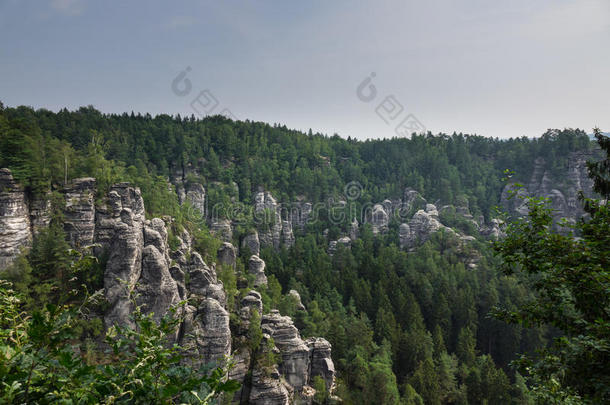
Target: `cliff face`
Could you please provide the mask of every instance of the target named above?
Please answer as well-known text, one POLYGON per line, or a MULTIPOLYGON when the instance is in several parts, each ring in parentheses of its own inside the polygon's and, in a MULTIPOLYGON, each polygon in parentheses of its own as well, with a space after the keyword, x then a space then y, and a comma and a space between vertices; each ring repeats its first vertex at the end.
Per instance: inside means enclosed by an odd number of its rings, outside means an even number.
MULTIPOLYGON (((236 310, 241 326, 233 334, 223 283, 218 280, 214 263, 206 264, 198 252, 192 249, 191 236, 185 231, 178 237, 179 247, 172 251, 168 244, 168 224, 161 218, 146 219, 143 200, 140 191, 126 183, 115 184, 99 204, 95 204, 96 186, 95 178, 76 179, 62 190, 65 198, 64 227, 69 243, 76 249, 90 249, 94 254, 105 257, 104 292, 110 306, 103 317, 106 327, 116 324, 132 324, 131 315, 135 303, 158 320, 182 300, 188 299, 188 304, 178 310, 184 320, 174 340, 185 348, 184 361, 190 364, 224 363, 229 355, 233 354, 236 365, 230 376, 243 384, 233 403, 288 404, 301 399, 311 403, 313 376, 320 375, 331 389, 334 382, 334 367, 329 344, 323 338, 305 342, 289 317, 283 317, 276 311, 267 316, 262 314, 261 294, 253 290, 242 299, 236 310), (263 343, 255 353, 247 345, 247 334, 253 311, 259 312, 256 325, 264 330, 263 343), (275 352, 283 360, 280 364, 265 364, 262 360, 270 351, 275 352), (232 354, 233 341, 240 343, 232 354)), ((8 266, 20 252, 31 244, 33 232, 48 224, 48 203, 41 199, 30 205, 23 190, 13 179, 9 170, 0 169, 0 270, 8 266)), ((265 262, 254 254, 250 260, 249 271, 255 274, 258 286, 266 286, 265 262)), ((231 243, 225 242, 218 253, 218 261, 229 267, 235 268, 236 251, 231 243)), ((193 187, 185 194, 195 209, 203 209, 204 188, 193 187)), ((277 228, 264 234, 271 246, 276 246, 285 224, 280 221, 277 228)), ((257 236, 245 243, 251 251, 258 251, 257 236)))
POLYGON ((534 169, 529 181, 525 182, 524 187, 515 188, 514 184, 508 184, 502 192, 501 201, 502 206, 513 216, 523 216, 527 214, 527 207, 523 199, 528 196, 548 198, 550 200, 554 219, 557 221, 564 218, 572 222, 585 214, 581 204, 578 199, 578 194, 581 189, 588 198, 592 195, 592 181, 588 176, 586 161, 591 158, 583 153, 571 152, 568 158, 568 166, 561 177, 553 176, 548 163, 542 158, 537 158, 534 163, 534 169), (511 193, 516 195, 510 197, 511 193))
POLYGON ((29 212, 24 191, 14 180, 9 169, 0 169, 0 269, 6 268, 19 254, 21 249, 30 245, 32 238, 32 232, 30 226, 29 212))

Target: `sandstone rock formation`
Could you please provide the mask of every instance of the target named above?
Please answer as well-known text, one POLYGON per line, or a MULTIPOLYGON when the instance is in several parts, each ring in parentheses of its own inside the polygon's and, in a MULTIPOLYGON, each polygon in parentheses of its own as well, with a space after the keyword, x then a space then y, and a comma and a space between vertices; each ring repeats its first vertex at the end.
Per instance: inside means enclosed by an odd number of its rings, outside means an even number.
POLYGON ((260 242, 258 233, 255 229, 253 232, 248 234, 243 238, 241 246, 245 248, 249 249, 250 253, 254 255, 260 255, 260 242))
POLYGON ((21 249, 30 245, 32 237, 30 226, 30 218, 25 195, 22 187, 15 182, 9 169, 0 169, 0 271, 10 265, 19 254, 21 249))
POLYGON ((211 224, 210 229, 211 233, 220 239, 226 242, 231 242, 233 237, 233 232, 232 228, 231 223, 228 219, 220 219, 214 220, 211 224))
POLYGON ((68 240, 73 247, 77 248, 84 248, 93 244, 94 239, 95 221, 95 204, 96 180, 93 178, 77 178, 70 183, 63 189, 66 202, 64 216, 65 216, 64 227, 68 240))
POLYGON ((237 256, 235 248, 231 243, 225 242, 220 246, 217 254, 219 263, 233 267, 235 267, 236 263, 236 258, 237 256))
POLYGON ((269 315, 263 315, 261 326, 264 333, 266 333, 274 339, 276 345, 281 352, 282 360, 280 371, 290 385, 297 390, 301 390, 308 382, 309 358, 309 348, 301 338, 298 329, 295 327, 291 318, 286 316, 281 316, 277 310, 272 310, 269 315))
POLYGON ((267 278, 264 271, 265 267, 265 262, 256 255, 252 255, 249 260, 248 265, 248 269, 249 273, 254 275, 255 277, 254 285, 257 287, 262 286, 267 286, 267 278))
POLYGON ((372 209, 371 215, 371 219, 372 229, 374 234, 383 233, 387 231, 389 222, 389 215, 386 210, 382 204, 375 204, 372 209))
POLYGON ((297 305, 297 310, 305 311, 306 309, 304 305, 302 303, 300 294, 295 290, 293 289, 291 290, 290 290, 288 294, 292 297, 293 297, 297 305))
POLYGON ((438 219, 438 211, 435 205, 431 204, 426 204, 426 210, 418 210, 409 222, 408 224, 404 223, 399 226, 399 239, 401 249, 410 249, 416 246, 417 244, 425 242, 430 236, 432 234, 442 229, 448 232, 455 234, 455 232, 450 228, 444 226, 438 219))
MULTIPOLYGON (((172 252, 168 244, 168 229, 172 218, 146 220, 141 191, 125 183, 115 184, 96 206, 94 178, 77 179, 65 187, 66 209, 65 229, 72 247, 79 248, 94 245, 93 253, 105 259, 104 292, 109 304, 103 320, 107 327, 114 324, 133 325, 131 318, 135 303, 158 320, 185 299, 189 303, 177 309, 184 320, 173 340, 185 347, 184 362, 189 364, 222 363, 231 352, 232 340, 246 340, 253 313, 257 313, 264 337, 258 353, 251 353, 246 346, 239 347, 233 356, 237 365, 230 375, 245 384, 235 399, 241 403, 274 404, 290 404, 297 398, 310 404, 315 392, 310 386, 314 376, 322 376, 328 387, 332 387, 334 367, 330 358, 330 345, 324 339, 315 339, 304 342, 290 318, 273 311, 264 316, 261 294, 253 289, 242 299, 237 314, 241 323, 232 337, 223 284, 217 278, 214 263, 206 264, 199 253, 193 250, 191 237, 186 230, 175 236, 177 241, 172 252), (265 350, 271 350, 282 356, 281 364, 265 365, 259 361, 265 350)), ((0 170, 0 264, 9 263, 21 249, 31 243, 34 218, 38 229, 48 224, 48 200, 42 198, 29 207, 25 192, 14 181, 8 170, 0 170)), ((294 243, 290 216, 267 234, 273 247, 294 243)), ((248 263, 248 271, 255 275, 255 286, 266 286, 265 262, 253 254, 248 263)), ((218 255, 219 262, 234 266, 236 258, 235 248, 229 243, 224 243, 218 255)), ((260 250, 255 233, 251 238, 244 238, 243 245, 254 251, 260 250)), ((294 290, 289 293, 295 299, 298 310, 305 310, 298 293, 294 290)), ((231 231, 230 222, 222 221, 216 231, 231 231)), ((352 240, 345 236, 338 241, 348 246, 352 240)), ((264 203, 273 206, 274 200, 267 195, 264 203)), ((276 204, 274 217, 280 214, 276 204)), ((196 195, 204 196, 200 189, 196 195)))
POLYGON ((331 358, 331 345, 326 339, 320 338, 311 338, 304 341, 309 348, 310 352, 310 370, 309 374, 310 384, 312 384, 314 376, 320 376, 325 382, 327 391, 332 392, 335 376, 335 369, 334 364, 331 358))
POLYGON ((202 184, 196 183, 189 183, 186 189, 185 198, 190 204, 192 208, 196 210, 201 219, 205 219, 206 215, 206 203, 205 199, 206 195, 205 189, 202 184))
POLYGON ((528 209, 524 200, 526 196, 544 197, 550 200, 554 219, 556 224, 563 218, 573 221, 583 216, 585 213, 578 199, 578 193, 582 190, 587 197, 592 196, 592 181, 588 176, 586 162, 589 157, 581 152, 571 152, 568 158, 568 165, 565 177, 558 178, 553 175, 548 163, 541 156, 535 160, 532 174, 525 187, 515 188, 514 184, 508 184, 504 189, 501 196, 501 205, 513 216, 521 217, 527 215, 528 209), (517 193, 512 197, 510 195, 517 193))

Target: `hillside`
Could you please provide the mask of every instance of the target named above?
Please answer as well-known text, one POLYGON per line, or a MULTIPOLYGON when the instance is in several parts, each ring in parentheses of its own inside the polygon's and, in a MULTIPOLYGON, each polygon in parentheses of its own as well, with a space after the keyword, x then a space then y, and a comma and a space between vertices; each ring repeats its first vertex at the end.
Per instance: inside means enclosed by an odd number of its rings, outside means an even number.
POLYGON ((414 135, 410 138, 360 141, 301 132, 257 122, 232 121, 219 116, 204 119, 126 114, 109 116, 89 107, 70 112, 1 107, 0 118, 0 184, 0 267, 8 276, 21 281, 25 291, 34 291, 42 281, 57 282, 41 258, 54 240, 66 240, 72 248, 94 254, 100 263, 90 268, 85 281, 90 288, 103 289, 107 304, 97 315, 105 326, 128 323, 132 306, 119 279, 140 295, 138 304, 159 317, 180 300, 188 299, 179 341, 197 363, 222 362, 225 355, 234 354, 231 377, 243 383, 234 402, 283 404, 298 400, 321 402, 342 399, 344 403, 528 403, 527 388, 508 363, 520 355, 544 346, 557 332, 546 328, 525 329, 489 318, 489 312, 497 305, 510 309, 526 301, 533 293, 513 278, 501 275, 489 242, 502 236, 502 220, 495 207, 502 206, 513 217, 527 213, 519 199, 508 199, 508 191, 516 182, 525 185, 518 193, 551 198, 555 219, 575 220, 584 214, 577 198, 579 190, 592 194, 585 162, 598 153, 585 132, 578 130, 549 130, 539 138, 493 139, 462 134, 414 135), (506 181, 506 168, 515 173, 506 181), (22 277, 25 267, 32 276, 22 277))

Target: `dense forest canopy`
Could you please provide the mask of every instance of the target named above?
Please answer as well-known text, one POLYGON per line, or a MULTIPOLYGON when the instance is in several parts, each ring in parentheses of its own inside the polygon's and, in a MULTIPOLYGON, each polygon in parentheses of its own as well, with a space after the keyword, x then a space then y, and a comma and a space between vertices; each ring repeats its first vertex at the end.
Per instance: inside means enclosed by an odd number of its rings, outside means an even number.
MULTIPOLYGON (((204 184, 211 200, 233 199, 250 204, 255 191, 269 190, 283 202, 303 198, 312 202, 342 197, 346 184, 356 181, 364 188, 360 203, 375 202, 401 196, 406 186, 414 189, 430 201, 469 207, 471 213, 491 219, 500 200, 505 169, 513 170, 517 179, 528 179, 536 159, 542 156, 557 175, 564 171, 571 153, 591 153, 594 144, 582 130, 550 130, 538 138, 495 139, 463 134, 414 135, 409 138, 360 140, 302 132, 258 122, 235 121, 219 116, 203 118, 140 114, 103 114, 92 107, 54 112, 23 107, 1 107, 0 112, 0 167, 9 167, 17 180, 33 194, 43 194, 77 177, 92 176, 98 179, 100 195, 116 181, 129 181, 141 187, 148 215, 183 215, 175 192, 167 181, 186 174, 187 180, 204 184), (237 183, 237 191, 219 186, 237 183)), ((332 256, 328 252, 328 241, 319 226, 305 229, 290 249, 265 248, 260 254, 267 264, 269 283, 263 294, 265 309, 279 308, 283 314, 292 316, 304 336, 324 336, 332 343, 334 360, 339 372, 338 394, 348 403, 460 404, 469 403, 532 403, 523 379, 509 364, 520 353, 532 353, 559 333, 545 326, 531 328, 502 322, 488 316, 496 305, 512 310, 533 298, 533 292, 511 275, 503 275, 488 242, 478 234, 468 249, 451 235, 440 231, 417 249, 406 253, 398 247, 397 224, 391 224, 389 233, 375 236, 367 223, 349 249, 340 246, 332 256), (299 311, 285 293, 292 289, 298 290, 308 311, 299 311), (475 269, 465 264, 472 256, 478 257, 475 269)), ((227 276, 224 287, 239 294, 235 278, 227 276)), ((33 274, 47 270, 29 256, 33 274)), ((249 257, 243 251, 236 268, 243 270, 249 257)))
POLYGON ((473 212, 489 216, 499 201, 504 169, 515 170, 517 178, 529 178, 536 157, 544 157, 559 172, 565 167, 570 152, 589 151, 592 142, 583 130, 550 130, 538 138, 491 139, 481 136, 460 134, 414 135, 410 138, 374 139, 359 141, 354 139, 301 132, 259 122, 233 121, 221 116, 203 118, 141 114, 103 114, 90 106, 75 111, 61 110, 56 113, 44 109, 34 110, 28 107, 3 108, 0 125, 5 134, 2 145, 1 166, 11 167, 20 179, 30 181, 32 188, 40 184, 61 184, 67 179, 91 173, 97 157, 112 161, 111 167, 97 170, 107 170, 106 176, 120 177, 121 173, 169 177, 188 168, 198 168, 204 184, 214 181, 239 184, 239 199, 249 203, 253 192, 261 187, 284 200, 293 200, 295 196, 304 195, 310 200, 317 201, 342 194, 345 184, 357 180, 364 188, 363 200, 377 201, 399 196, 407 186, 415 189, 431 201, 440 200, 446 204, 467 201, 473 212), (18 151, 15 156, 7 151, 18 151))

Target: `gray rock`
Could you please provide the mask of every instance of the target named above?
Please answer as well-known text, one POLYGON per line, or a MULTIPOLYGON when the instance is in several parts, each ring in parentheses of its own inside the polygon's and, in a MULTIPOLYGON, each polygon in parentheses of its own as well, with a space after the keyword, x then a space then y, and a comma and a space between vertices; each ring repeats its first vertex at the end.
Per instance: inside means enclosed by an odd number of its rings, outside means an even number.
POLYGON ((371 214, 371 220, 372 230, 374 234, 383 233, 387 232, 388 228, 389 220, 389 216, 382 204, 374 204, 371 214))
POLYGON ((247 307, 249 311, 251 309, 258 311, 259 315, 262 315, 263 309, 261 294, 254 290, 251 290, 241 301, 241 305, 242 309, 247 307))
POLYGON ((248 269, 249 273, 255 276, 254 286, 258 287, 267 285, 267 278, 264 271, 265 267, 265 262, 261 258, 256 255, 252 255, 249 260, 248 265, 248 269))
POLYGON ((350 226, 349 237, 351 240, 355 240, 358 238, 359 232, 359 224, 356 218, 354 217, 352 222, 350 226))
POLYGON ((222 240, 226 242, 231 242, 233 237, 233 232, 231 224, 229 220, 225 219, 220 219, 212 222, 210 228, 210 232, 222 240))
POLYGON ((300 310, 305 311, 306 309, 304 305, 302 303, 300 294, 296 290, 292 289, 293 290, 290 290, 288 294, 292 297, 293 297, 295 301, 297 304, 297 310, 300 310))
POLYGON ((282 238, 282 220, 279 205, 273 196, 268 192, 261 191, 255 194, 254 199, 254 218, 258 230, 261 246, 269 246, 279 250, 282 238))
POLYGON ((106 326, 110 326, 116 323, 123 324, 132 324, 129 318, 132 311, 132 304, 129 297, 141 275, 142 265, 142 253, 144 245, 143 227, 144 223, 144 206, 139 189, 135 189, 122 183, 112 187, 109 197, 112 208, 112 217, 104 216, 104 231, 103 236, 109 238, 109 255, 104 275, 104 282, 105 296, 109 303, 109 308, 105 317, 106 326))
POLYGON ((289 384, 297 391, 301 390, 308 382, 309 360, 309 348, 301 338, 298 329, 295 327, 291 318, 286 316, 281 316, 278 311, 273 310, 267 315, 263 315, 261 325, 263 332, 269 334, 274 340, 282 355, 282 362, 279 370, 289 384))
POLYGON ((254 233, 250 233, 244 237, 241 244, 242 248, 248 248, 251 254, 258 255, 260 254, 260 243, 258 233, 256 230, 252 232, 254 233))
POLYGON ((438 212, 433 204, 428 204, 427 211, 421 210, 417 211, 408 224, 401 224, 399 228, 399 239, 401 249, 411 249, 420 243, 424 242, 434 233, 442 229, 455 235, 455 231, 450 228, 446 227, 439 222, 438 217, 438 212))
POLYGON ((331 356, 331 345, 326 339, 320 338, 311 338, 306 340, 306 343, 310 350, 310 371, 309 373, 310 385, 313 385, 313 378, 320 375, 325 382, 327 391, 332 393, 335 379, 335 368, 331 356))
POLYGON ((0 169, 0 271, 9 266, 19 254, 22 248, 30 246, 32 240, 32 236, 30 226, 30 219, 25 194, 22 188, 15 182, 9 169, 0 169))
POLYGON ((143 249, 142 256, 142 271, 136 287, 137 298, 136 303, 142 306, 144 312, 154 314, 153 318, 158 321, 165 315, 172 306, 176 306, 181 300, 177 283, 173 278, 169 270, 167 261, 163 254, 153 245, 148 245, 143 249))
POLYGON ((29 205, 29 209, 30 223, 33 235, 37 234, 43 229, 49 226, 50 222, 51 203, 50 198, 50 193, 45 194, 47 195, 41 196, 35 196, 30 200, 29 205))
POLYGON ((295 241, 295 239, 292 228, 292 224, 289 221, 286 220, 282 221, 281 240, 281 244, 287 247, 290 247, 294 245, 295 241))
POLYGON ((236 264, 236 251, 234 246, 230 243, 224 242, 219 249, 217 255, 219 263, 230 266, 234 268, 236 264))
POLYGON ((189 183, 186 189, 185 199, 189 202, 192 208, 197 211, 192 214, 197 214, 197 217, 203 220, 206 216, 206 204, 205 200, 206 194, 205 189, 202 184, 196 183, 189 183))
MULTIPOLYGON (((267 369, 263 369, 261 365, 257 363, 252 371, 252 382, 248 400, 244 403, 260 405, 289 405, 292 401, 292 394, 288 389, 292 387, 286 385, 282 380, 276 364, 267 369)), ((263 333, 263 341, 256 356, 260 358, 267 354, 265 351, 269 344, 270 334, 263 333)), ((277 348, 273 347, 272 350, 277 352, 277 348)))
POLYGON ((64 229, 71 246, 75 248, 84 248, 93 244, 95 231, 95 203, 96 181, 94 178, 79 178, 74 180, 64 188, 64 194, 66 202, 64 214, 65 219, 64 224, 64 229))
POLYGON ((191 297, 200 299, 205 298, 213 298, 224 306, 226 303, 226 296, 221 282, 217 279, 217 275, 214 268, 210 267, 206 264, 198 253, 193 251, 188 265, 186 266, 189 276, 189 280, 188 291, 191 297))
POLYGON ((202 332, 198 337, 199 354, 203 357, 203 363, 215 362, 220 364, 231 351, 231 335, 229 325, 229 314, 218 301, 212 298, 207 298, 198 309, 197 314, 197 320, 201 322, 202 332))

